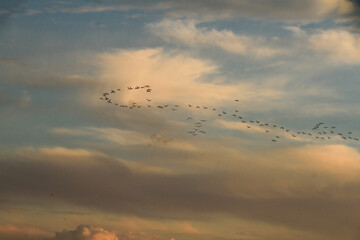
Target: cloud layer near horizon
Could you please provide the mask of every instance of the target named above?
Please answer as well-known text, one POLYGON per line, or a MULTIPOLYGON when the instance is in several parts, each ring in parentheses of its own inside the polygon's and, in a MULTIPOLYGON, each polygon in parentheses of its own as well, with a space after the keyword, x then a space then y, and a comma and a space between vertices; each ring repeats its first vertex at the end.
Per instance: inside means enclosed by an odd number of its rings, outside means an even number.
MULTIPOLYGON (((155 208, 157 214, 170 217, 178 212, 186 212, 190 215, 224 213, 236 216, 248 220, 273 223, 297 230, 317 231, 322 234, 342 235, 351 230, 358 219, 360 208, 352 199, 357 196, 356 188, 360 182, 357 172, 360 167, 360 154, 353 149, 343 146, 310 146, 306 148, 288 149, 267 153, 263 156, 243 156, 243 160, 236 159, 241 153, 235 154, 227 160, 229 166, 243 165, 247 167, 235 171, 227 170, 227 178, 214 169, 205 174, 201 173, 185 174, 173 174, 150 171, 137 172, 113 158, 84 150, 75 150, 60 148, 26 149, 10 155, 2 155, 1 168, 2 169, 0 190, 6 198, 17 196, 24 199, 33 198, 45 199, 50 198, 59 203, 64 202, 98 209, 109 213, 130 214, 142 217, 151 216, 155 208), (348 223, 339 227, 338 220, 348 223), (295 214, 296 218, 289 217, 288 212, 295 214), (12 187, 8 188, 7 182, 13 182, 12 187), (333 207, 342 211, 332 212, 333 207), (331 230, 326 227, 330 225, 335 227, 331 230), (277 159, 268 163, 272 159, 277 159)), ((208 159, 208 164, 216 164, 219 160, 215 155, 213 159, 208 159)))

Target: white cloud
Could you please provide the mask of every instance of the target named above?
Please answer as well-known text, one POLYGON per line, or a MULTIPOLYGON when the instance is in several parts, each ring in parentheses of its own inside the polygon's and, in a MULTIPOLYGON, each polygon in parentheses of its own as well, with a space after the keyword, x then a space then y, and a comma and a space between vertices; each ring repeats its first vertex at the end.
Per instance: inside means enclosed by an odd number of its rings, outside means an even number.
MULTIPOLYGON (((207 60, 191 57, 183 53, 165 52, 161 49, 156 49, 128 50, 120 50, 113 52, 101 54, 96 60, 100 65, 100 71, 98 75, 99 83, 99 88, 94 92, 88 93, 94 96, 99 96, 102 92, 119 87, 126 90, 124 90, 114 96, 114 101, 128 105, 134 102, 147 106, 146 98, 152 98, 151 105, 155 107, 162 104, 178 104, 190 111, 191 109, 187 108, 188 104, 214 106, 219 106, 225 101, 233 102, 235 98, 245 101, 260 102, 264 103, 274 99, 278 100, 287 95, 283 88, 273 84, 269 85, 266 83, 252 83, 249 81, 240 81, 230 84, 224 84, 224 78, 218 74, 218 66, 207 60), (144 91, 127 91, 126 86, 144 85, 149 84, 153 90, 151 94, 144 93, 144 91)), ((92 98, 94 102, 89 102, 89 96, 84 97, 84 103, 94 105, 103 106, 104 102, 99 102, 98 97, 92 98)))
POLYGON ((76 230, 63 230, 62 232, 58 232, 54 238, 48 239, 51 240, 120 240, 115 232, 108 231, 101 227, 90 226, 86 225, 79 225, 76 230))
POLYGON ((333 29, 335 30, 324 30, 310 36, 309 40, 310 48, 314 51, 323 54, 329 58, 331 62, 336 64, 340 63, 351 64, 360 64, 360 37, 344 30, 333 29))
POLYGON ((218 47, 230 53, 250 56, 255 57, 270 57, 272 56, 286 53, 286 50, 277 48, 266 43, 266 41, 260 37, 256 38, 243 35, 239 35, 227 30, 223 30, 219 31, 215 29, 199 28, 194 21, 172 20, 164 20, 160 22, 148 24, 150 31, 168 42, 173 41, 179 42, 192 47, 211 46, 218 47))

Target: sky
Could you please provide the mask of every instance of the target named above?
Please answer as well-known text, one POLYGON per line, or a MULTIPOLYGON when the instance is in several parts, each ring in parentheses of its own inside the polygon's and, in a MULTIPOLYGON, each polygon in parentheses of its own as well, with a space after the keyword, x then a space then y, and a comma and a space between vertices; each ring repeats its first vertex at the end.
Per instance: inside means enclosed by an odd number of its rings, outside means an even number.
POLYGON ((13 0, 0 3, 0 239, 13 240, 297 240, 360 240, 360 1, 350 0, 147 0, 13 0))

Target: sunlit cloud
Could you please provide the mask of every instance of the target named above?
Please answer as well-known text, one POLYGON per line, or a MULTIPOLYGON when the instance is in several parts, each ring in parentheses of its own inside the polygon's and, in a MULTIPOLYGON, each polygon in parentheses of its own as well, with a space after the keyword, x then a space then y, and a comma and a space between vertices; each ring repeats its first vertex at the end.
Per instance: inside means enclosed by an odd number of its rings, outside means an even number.
POLYGON ((28 240, 42 239, 53 236, 52 232, 47 230, 35 227, 29 226, 18 226, 10 224, 5 224, 7 225, 0 225, 0 238, 3 239, 13 240, 30 239, 28 240))
POLYGON ((309 37, 310 47, 316 52, 321 53, 328 57, 332 63, 339 64, 337 63, 350 64, 360 64, 360 37, 344 30, 333 30, 324 30, 309 37))
POLYGON ((265 80, 264 84, 252 83, 245 80, 236 82, 232 84, 224 84, 224 79, 215 64, 207 60, 194 58, 185 53, 178 53, 166 52, 161 49, 146 49, 142 50, 121 50, 110 53, 105 53, 99 56, 102 69, 99 74, 101 81, 103 90, 99 90, 98 97, 102 92, 119 87, 125 89, 119 93, 120 97, 116 97, 113 101, 128 105, 134 102, 142 105, 147 104, 146 99, 151 98, 153 106, 172 103, 179 104, 183 107, 189 104, 196 105, 202 104, 216 106, 221 104, 225 101, 229 101, 233 102, 236 98, 249 101, 255 100, 263 102, 284 97, 288 94, 276 84, 272 86, 265 80), (149 83, 152 89, 152 94, 141 91, 129 91, 125 88, 129 86, 142 86, 149 83))
POLYGON ((104 229, 105 228, 99 227, 82 225, 77 227, 77 229, 73 230, 64 230, 61 232, 57 232, 55 237, 47 239, 48 240, 70 240, 68 239, 75 240, 119 240, 116 233, 111 232, 104 229))

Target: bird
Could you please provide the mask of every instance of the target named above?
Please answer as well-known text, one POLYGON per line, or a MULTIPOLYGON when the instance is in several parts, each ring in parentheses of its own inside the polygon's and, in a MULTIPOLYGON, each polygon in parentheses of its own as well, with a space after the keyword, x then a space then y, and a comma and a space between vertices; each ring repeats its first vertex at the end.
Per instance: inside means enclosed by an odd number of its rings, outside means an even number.
POLYGON ((120 87, 119 89, 118 87, 117 91, 121 91, 120 87))
POLYGON ((149 93, 153 90, 151 89, 147 89, 147 93, 148 91, 149 93))
POLYGON ((190 117, 188 117, 187 120, 192 120, 192 118, 190 117))
POLYGON ((276 136, 276 138, 281 138, 278 136, 276 136))
POLYGON ((152 100, 150 99, 145 99, 150 102, 152 100))
POLYGON ((111 90, 111 93, 115 93, 115 90, 111 90))
POLYGON ((188 104, 189 107, 192 107, 192 105, 188 104))
POLYGON ((276 140, 274 139, 271 140, 274 142, 276 142, 276 140))
POLYGON ((201 108, 198 106, 196 106, 196 108, 201 108))
POLYGON ((239 102, 239 100, 237 99, 235 99, 235 102, 239 102))
POLYGON ((159 108, 163 109, 163 106, 156 106, 159 108))

